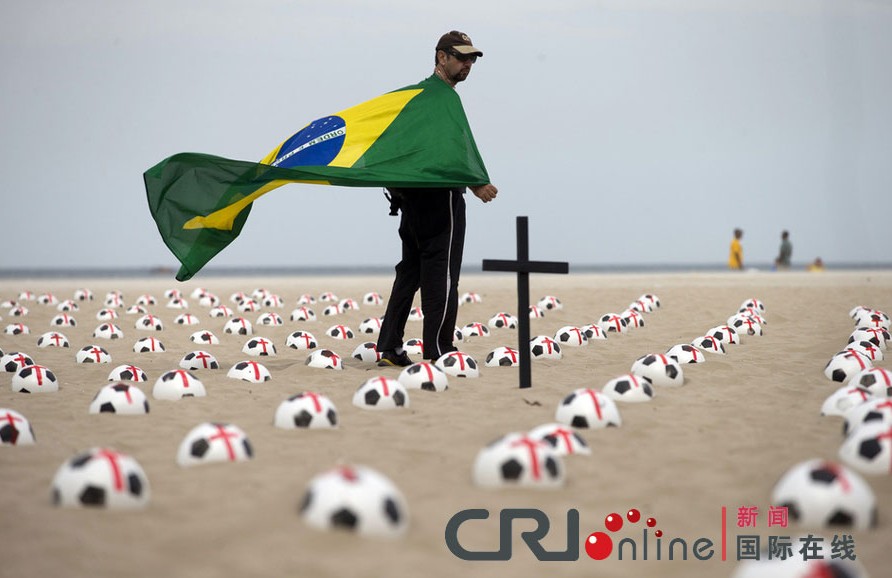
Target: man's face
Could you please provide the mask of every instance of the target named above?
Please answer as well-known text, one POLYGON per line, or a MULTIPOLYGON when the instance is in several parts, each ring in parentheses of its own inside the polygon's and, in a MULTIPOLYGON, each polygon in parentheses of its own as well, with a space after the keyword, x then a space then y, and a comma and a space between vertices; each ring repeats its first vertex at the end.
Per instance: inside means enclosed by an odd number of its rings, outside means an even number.
POLYGON ((447 78, 456 84, 465 80, 470 72, 472 66, 476 61, 477 55, 463 55, 451 49, 443 51, 445 54, 445 61, 442 62, 441 67, 447 78))

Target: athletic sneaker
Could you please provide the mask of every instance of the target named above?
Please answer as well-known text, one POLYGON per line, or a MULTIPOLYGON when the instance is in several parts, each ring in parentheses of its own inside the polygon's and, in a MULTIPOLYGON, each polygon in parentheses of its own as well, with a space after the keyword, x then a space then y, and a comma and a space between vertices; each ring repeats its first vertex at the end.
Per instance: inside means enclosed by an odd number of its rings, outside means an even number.
POLYGON ((405 367, 414 364, 405 351, 398 353, 394 351, 386 351, 381 353, 381 357, 377 364, 380 367, 394 366, 395 367, 405 367))

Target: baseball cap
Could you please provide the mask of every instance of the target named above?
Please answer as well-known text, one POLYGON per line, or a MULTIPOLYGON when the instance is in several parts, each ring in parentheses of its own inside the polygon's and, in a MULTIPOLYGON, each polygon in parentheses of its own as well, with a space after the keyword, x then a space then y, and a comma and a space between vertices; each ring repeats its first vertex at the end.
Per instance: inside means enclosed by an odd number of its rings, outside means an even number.
POLYGON ((482 57, 483 53, 472 45, 472 42, 469 36, 459 31, 453 30, 441 36, 435 50, 444 50, 453 49, 457 52, 464 55, 476 55, 482 57))

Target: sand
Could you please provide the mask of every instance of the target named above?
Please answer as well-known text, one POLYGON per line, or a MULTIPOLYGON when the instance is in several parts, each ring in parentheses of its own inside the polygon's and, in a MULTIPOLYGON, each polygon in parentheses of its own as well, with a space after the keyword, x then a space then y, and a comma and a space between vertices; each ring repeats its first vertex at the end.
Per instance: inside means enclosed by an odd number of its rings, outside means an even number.
MULTIPOLYGON (((180 285, 168 278, 128 279, 2 280, 0 300, 16 299, 21 291, 71 298, 77 288, 89 288, 96 298, 74 313, 78 326, 62 329, 72 348, 37 348, 37 337, 50 329, 57 308, 27 301, 28 315, 17 320, 1 309, 3 326, 20 320, 30 327, 30 335, 0 335, 2 351, 24 351, 57 373, 60 391, 37 396, 11 392, 9 373, 0 394, 0 407, 16 409, 31 421, 38 444, 0 449, 0 576, 178 577, 299 576, 731 576, 736 567, 736 535, 822 535, 829 542, 837 532, 854 535, 857 558, 873 576, 884 576, 890 563, 892 477, 867 477, 879 503, 879 525, 871 531, 768 527, 766 517, 773 485, 790 466, 811 458, 835 459, 842 439, 840 418, 820 416, 821 402, 839 386, 823 376, 824 365, 844 344, 853 327, 848 310, 860 304, 892 312, 892 272, 836 272, 722 273, 532 276, 532 296, 557 295, 564 307, 531 322, 533 335, 552 334, 559 326, 589 324, 605 313, 622 311, 643 293, 657 294, 663 306, 645 316, 646 326, 581 348, 565 348, 562 361, 534 361, 532 389, 519 390, 517 369, 482 367, 480 379, 452 379, 446 393, 410 392, 411 408, 388 412, 365 411, 350 404, 355 389, 371 376, 399 374, 348 358, 365 337, 342 342, 325 336, 327 327, 342 322, 356 330, 363 319, 383 314, 383 306, 365 306, 333 318, 321 317, 322 303, 313 306, 320 318, 312 323, 287 320, 300 294, 329 292, 358 300, 370 290, 388 296, 391 277, 212 278, 180 285), (556 405, 574 388, 600 386, 628 370, 637 357, 689 341, 724 321, 752 296, 765 302, 768 324, 762 337, 750 337, 703 364, 685 366, 685 386, 659 389, 651 403, 620 404, 622 427, 579 432, 592 448, 591 457, 566 457, 567 484, 560 490, 489 490, 473 486, 470 470, 479 449, 501 435, 553 422, 556 405), (709 561, 656 559, 652 542, 648 561, 591 560, 582 549, 574 562, 539 562, 516 536, 511 561, 460 561, 447 549, 443 533, 450 518, 461 509, 487 508, 492 518, 463 525, 459 539, 469 550, 498 548, 498 512, 504 508, 537 508, 549 515, 553 529, 543 543, 553 551, 565 548, 567 510, 580 512, 579 545, 592 531, 604 531, 604 516, 634 508, 657 520, 665 538, 720 540, 722 507, 727 508, 728 561, 722 563, 718 549, 709 561), (409 502, 410 527, 404 538, 391 540, 317 531, 302 523, 297 510, 310 479, 340 464, 362 464, 380 471, 398 486, 409 502), (144 511, 124 512, 56 508, 49 500, 55 470, 76 453, 94 446, 109 447, 137 458, 151 481, 151 502, 144 511), (263 385, 227 379, 226 370, 247 356, 240 351, 247 338, 222 333, 223 322, 188 296, 199 285, 219 296, 227 306, 232 292, 263 288, 284 297, 284 326, 258 328, 256 333, 273 339, 279 356, 262 360, 274 378, 263 385), (174 458, 185 433, 204 421, 231 422, 246 431, 256 452, 251 462, 180 468, 174 458), (205 348, 219 360, 222 369, 196 371, 208 390, 208 397, 171 402, 151 398, 153 380, 198 347, 187 338, 199 328, 214 331, 223 343, 205 348), (147 372, 151 412, 146 416, 90 415, 86 409, 114 366, 134 362, 147 372), (329 395, 339 410, 341 426, 335 431, 280 430, 271 425, 275 409, 287 396, 308 389, 329 395), (136 315, 121 314, 122 340, 106 341, 92 337, 105 294, 120 289, 128 306, 146 292, 159 301, 149 309, 165 322, 160 334, 136 330, 136 315), (308 329, 327 347, 347 358, 343 372, 306 367, 307 352, 284 347, 288 333, 308 329), (164 290, 176 287, 184 293, 201 325, 178 326, 173 319, 183 311, 167 308, 164 290), (94 342, 111 352, 110 365, 75 364, 75 351, 94 342), (168 351, 158 354, 133 354, 134 341, 149 334, 161 339, 168 351), (737 510, 752 505, 761 510, 756 529, 736 527, 737 510)), ((481 294, 483 302, 460 307, 458 325, 517 310, 514 278, 509 275, 465 275, 460 289, 481 294)), ((481 363, 496 346, 517 344, 517 332, 503 329, 459 345, 481 363)), ((640 523, 615 535, 641 540, 640 523)), ((406 337, 421 337, 421 322, 409 322, 406 337)), ((515 522, 519 529, 532 529, 532 522, 515 522)))

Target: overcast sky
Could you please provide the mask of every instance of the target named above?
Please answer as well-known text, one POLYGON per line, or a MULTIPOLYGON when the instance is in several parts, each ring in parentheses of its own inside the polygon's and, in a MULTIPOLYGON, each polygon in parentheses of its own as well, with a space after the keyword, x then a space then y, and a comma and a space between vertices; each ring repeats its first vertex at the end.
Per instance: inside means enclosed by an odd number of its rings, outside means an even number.
MULTIPOLYGON (((744 228, 745 261, 767 263, 776 256, 781 229, 791 230, 794 265, 822 256, 826 262, 892 262, 889 250, 892 205, 892 3, 888 0, 514 0, 510 2, 391 0, 32 0, 0 4, 0 180, 3 268, 176 266, 148 213, 142 171, 176 152, 193 151, 255 161, 308 122, 429 76, 436 39, 450 29, 464 30, 485 53, 459 91, 499 199, 486 206, 469 194, 465 264, 513 256, 515 216, 529 215, 533 259, 568 260, 573 265, 698 264, 725 263, 733 228, 744 228)), ((256 201, 243 233, 210 266, 393 265, 398 258, 397 223, 380 191, 291 184, 256 201)))

